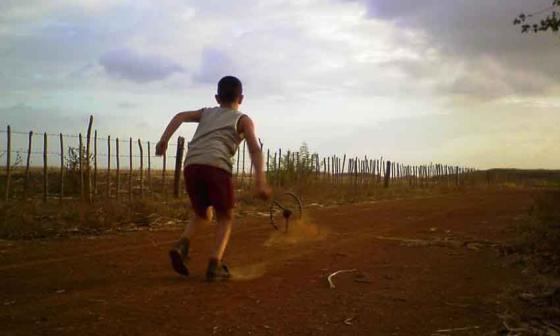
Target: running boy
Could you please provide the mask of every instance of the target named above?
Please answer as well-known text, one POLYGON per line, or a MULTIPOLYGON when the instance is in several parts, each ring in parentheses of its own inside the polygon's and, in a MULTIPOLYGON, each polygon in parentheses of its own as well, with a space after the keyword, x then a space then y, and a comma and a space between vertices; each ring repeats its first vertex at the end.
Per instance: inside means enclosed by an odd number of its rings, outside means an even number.
POLYGON ((220 79, 215 97, 219 107, 206 108, 179 113, 172 118, 156 147, 156 155, 164 155, 169 139, 183 122, 197 122, 198 126, 192 139, 189 143, 185 161, 184 174, 186 187, 195 215, 194 219, 188 223, 179 240, 169 252, 172 267, 178 273, 185 276, 189 274, 187 266, 190 242, 196 231, 200 226, 211 220, 212 213, 208 207, 212 206, 217 217, 216 239, 214 249, 209 262, 206 274, 207 281, 230 278, 229 269, 222 259, 229 240, 232 227, 232 210, 234 206, 234 193, 232 183, 232 159, 242 139, 246 139, 255 173, 256 196, 264 200, 270 197, 271 191, 266 181, 261 150, 256 137, 252 120, 238 110, 243 99, 242 84, 236 77, 227 76, 220 79))

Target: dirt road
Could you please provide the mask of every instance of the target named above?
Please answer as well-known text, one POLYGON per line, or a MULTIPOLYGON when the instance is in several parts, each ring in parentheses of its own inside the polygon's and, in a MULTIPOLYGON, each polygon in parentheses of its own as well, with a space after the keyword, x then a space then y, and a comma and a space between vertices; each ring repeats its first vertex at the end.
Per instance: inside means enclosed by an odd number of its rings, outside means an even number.
POLYGON ((191 278, 181 278, 171 271, 167 257, 168 246, 177 238, 179 230, 147 231, 102 236, 43 241, 0 243, 0 334, 5 335, 380 335, 480 335, 499 328, 499 295, 509 288, 525 281, 520 270, 510 265, 500 256, 494 244, 511 238, 509 226, 522 218, 532 200, 526 192, 509 191, 460 194, 423 199, 387 201, 324 208, 314 207, 306 211, 307 219, 289 235, 274 234, 265 217, 256 216, 237 220, 227 258, 235 277, 233 281, 209 284, 202 280, 213 237, 212 227, 203 228, 192 247, 191 278), (340 269, 356 269, 356 272, 340 274, 333 278, 336 288, 330 289, 326 276, 340 269))

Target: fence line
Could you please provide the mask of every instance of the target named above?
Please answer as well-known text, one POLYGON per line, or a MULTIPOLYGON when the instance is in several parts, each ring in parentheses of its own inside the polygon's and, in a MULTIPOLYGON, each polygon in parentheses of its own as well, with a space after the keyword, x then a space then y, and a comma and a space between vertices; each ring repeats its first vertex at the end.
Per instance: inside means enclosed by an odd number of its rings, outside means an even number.
MULTIPOLYGON (((180 187, 181 173, 185 148, 185 138, 177 137, 175 156, 162 155, 161 161, 156 160, 156 169, 161 168, 161 175, 155 189, 152 179, 153 163, 151 149, 151 141, 143 141, 137 137, 138 153, 133 150, 133 138, 129 137, 128 153, 120 153, 120 138, 99 137, 97 130, 93 128, 93 117, 90 117, 85 140, 81 133, 74 135, 57 134, 60 152, 49 151, 48 138, 56 135, 44 132, 42 145, 33 141, 34 132, 13 131, 9 126, 1 133, 6 134, 6 162, 4 180, 4 199, 17 198, 25 198, 33 196, 32 183, 38 175, 32 168, 33 155, 42 155, 42 198, 45 202, 52 196, 58 196, 61 203, 64 198, 78 196, 89 203, 101 197, 120 199, 121 189, 121 177, 127 177, 126 193, 130 202, 137 196, 160 194, 166 197, 168 191, 167 180, 167 158, 175 159, 172 188, 174 197, 180 197, 184 193, 180 187), (27 135, 26 150, 13 149, 13 135, 27 135), (57 173, 50 171, 48 156, 58 157, 57 173), (26 154, 24 174, 14 175, 18 170, 22 153, 26 154), (127 172, 122 172, 120 159, 123 154, 128 156, 127 172), (58 183, 49 184, 49 175, 58 177, 58 183), (98 145, 98 141, 106 141, 106 149, 98 145), (99 178, 100 171, 104 172, 105 178, 99 178), (12 154, 16 154, 16 160, 12 161, 12 154), (113 161, 116 167, 112 171, 113 161), (107 160, 98 161, 100 157, 107 160)), ((380 158, 362 157, 349 157, 345 152, 341 156, 331 155, 322 157, 316 153, 309 153, 306 146, 297 151, 285 151, 281 149, 265 148, 264 143, 259 139, 261 153, 266 153, 265 163, 266 175, 272 185, 279 187, 287 187, 317 183, 325 185, 353 187, 355 191, 364 189, 395 186, 412 188, 434 186, 459 186, 475 182, 472 176, 476 169, 430 162, 424 165, 408 165, 380 158)), ((242 188, 252 187, 253 170, 244 140, 232 161, 233 173, 237 183, 242 188)), ((490 177, 486 176, 485 181, 490 181, 490 177)))

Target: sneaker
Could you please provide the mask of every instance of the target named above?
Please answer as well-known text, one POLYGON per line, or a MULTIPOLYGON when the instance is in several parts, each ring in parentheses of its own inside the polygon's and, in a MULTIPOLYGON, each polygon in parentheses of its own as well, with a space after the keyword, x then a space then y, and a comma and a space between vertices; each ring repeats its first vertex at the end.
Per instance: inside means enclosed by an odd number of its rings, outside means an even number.
POLYGON ((189 243, 188 239, 180 239, 176 244, 169 252, 169 255, 171 262, 172 267, 177 273, 186 276, 190 275, 188 269, 185 264, 185 261, 188 261, 189 243))
POLYGON ((222 261, 217 260, 212 258, 209 262, 207 271, 206 275, 206 279, 210 282, 220 280, 228 280, 231 276, 228 266, 222 261))

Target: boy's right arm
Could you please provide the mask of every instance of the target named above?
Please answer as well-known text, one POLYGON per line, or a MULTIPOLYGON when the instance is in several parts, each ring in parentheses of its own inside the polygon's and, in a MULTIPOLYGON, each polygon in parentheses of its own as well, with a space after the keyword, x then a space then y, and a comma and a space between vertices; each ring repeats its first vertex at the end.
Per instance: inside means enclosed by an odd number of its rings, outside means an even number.
POLYGON ((156 146, 156 155, 159 156, 163 155, 166 151, 168 142, 171 137, 178 128, 183 122, 199 122, 202 114, 202 109, 194 111, 188 111, 177 113, 172 119, 169 123, 156 146))
POLYGON ((239 132, 244 134, 250 153, 252 163, 255 169, 255 179, 256 193, 259 198, 266 200, 270 198, 271 194, 271 190, 267 183, 264 168, 264 162, 262 153, 257 138, 255 134, 254 125, 251 119, 247 116, 243 116, 239 121, 239 132))

